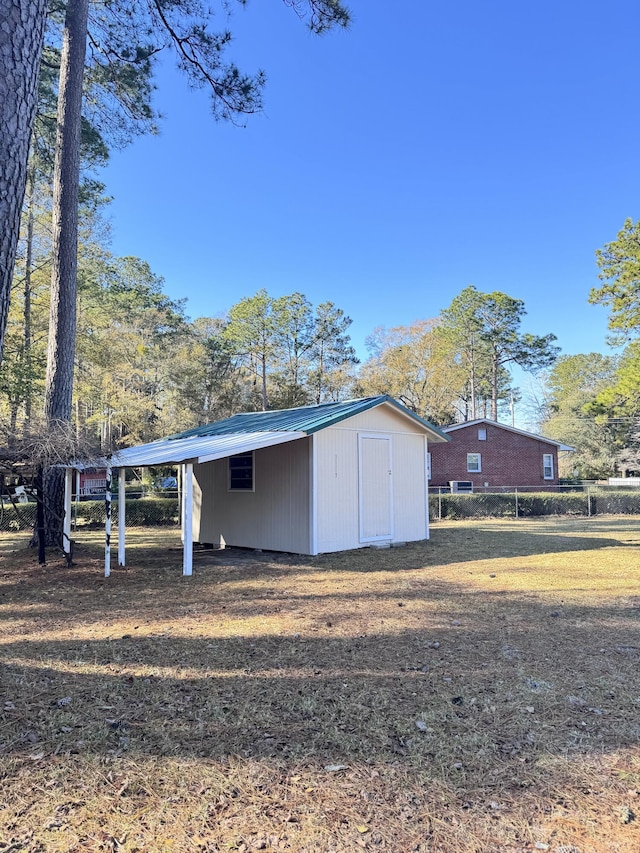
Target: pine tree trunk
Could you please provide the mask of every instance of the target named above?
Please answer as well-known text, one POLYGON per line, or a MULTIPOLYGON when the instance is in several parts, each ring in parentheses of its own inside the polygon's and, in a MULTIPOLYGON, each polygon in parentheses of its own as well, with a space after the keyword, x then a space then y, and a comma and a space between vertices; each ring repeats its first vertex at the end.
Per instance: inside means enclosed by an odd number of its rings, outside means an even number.
POLYGON ((324 346, 321 342, 318 364, 318 382, 315 400, 316 404, 320 404, 322 397, 323 384, 324 374, 324 346))
POLYGON ((472 339, 471 346, 471 362, 470 381, 471 413, 470 420, 476 420, 476 397, 477 393, 476 388, 476 365, 475 363, 476 359, 474 343, 472 339))
MULTIPOLYGON (((53 188, 51 301, 45 394, 45 418, 50 428, 57 421, 71 421, 76 326, 78 215, 78 196, 80 161, 80 141, 83 79, 87 36, 88 0, 69 0, 66 14, 61 59, 53 188)), ((46 544, 60 545, 62 541, 63 492, 62 486, 63 474, 62 470, 49 470, 44 477, 46 544)))
POLYGON ((24 195, 29 148, 36 106, 38 76, 46 19, 47 0, 0 0, 0 260, 0 360, 1 362, 8 315, 11 283, 20 228, 20 217, 24 195))
POLYGON ((261 384, 262 406, 263 412, 268 410, 267 381, 267 367, 266 358, 263 353, 261 357, 261 384))
POLYGON ((19 399, 14 399, 10 401, 10 410, 9 433, 7 439, 7 444, 10 449, 14 447, 16 442, 17 424, 18 412, 20 405, 19 399))
POLYGON ((70 420, 72 409, 72 395, 76 324, 77 262, 78 224, 78 201, 82 91, 87 35, 88 0, 70 0, 66 15, 61 60, 53 189, 51 302, 45 397, 45 414, 47 421, 70 420))
POLYGON ((23 312, 24 324, 24 344, 23 357, 26 373, 29 378, 29 384, 26 391, 24 403, 24 412, 27 430, 31 416, 32 404, 31 365, 32 358, 31 347, 32 337, 31 304, 33 256, 34 224, 34 186, 35 180, 32 168, 27 180, 27 224, 25 270, 24 291, 24 308, 23 312))
POLYGON ((491 412, 491 420, 498 422, 498 377, 499 365, 495 354, 492 360, 492 381, 491 412))

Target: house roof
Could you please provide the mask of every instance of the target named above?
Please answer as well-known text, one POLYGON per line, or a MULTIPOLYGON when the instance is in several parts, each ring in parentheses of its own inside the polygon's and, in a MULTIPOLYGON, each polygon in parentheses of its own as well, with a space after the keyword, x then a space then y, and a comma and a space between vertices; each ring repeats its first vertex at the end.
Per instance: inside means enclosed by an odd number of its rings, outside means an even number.
POLYGON ((471 426, 478 425, 487 425, 503 429, 507 431, 556 446, 559 451, 574 451, 575 447, 569 446, 545 436, 531 433, 514 427, 485 418, 454 424, 441 428, 442 432, 446 434, 471 426))
POLYGON ((115 452, 109 462, 114 467, 125 467, 176 464, 189 460, 201 463, 302 438, 380 405, 387 404, 419 425, 432 442, 445 442, 449 440, 439 429, 415 414, 387 395, 275 411, 241 413, 220 421, 175 434, 156 441, 115 452))

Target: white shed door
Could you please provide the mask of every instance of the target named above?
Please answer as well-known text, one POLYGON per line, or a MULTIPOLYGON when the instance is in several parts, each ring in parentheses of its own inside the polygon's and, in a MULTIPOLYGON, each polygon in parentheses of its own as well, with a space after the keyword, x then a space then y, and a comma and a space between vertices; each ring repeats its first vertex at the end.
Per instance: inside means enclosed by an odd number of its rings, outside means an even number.
POLYGON ((385 436, 359 435, 359 492, 360 542, 391 539, 393 535, 392 492, 391 437, 385 436))

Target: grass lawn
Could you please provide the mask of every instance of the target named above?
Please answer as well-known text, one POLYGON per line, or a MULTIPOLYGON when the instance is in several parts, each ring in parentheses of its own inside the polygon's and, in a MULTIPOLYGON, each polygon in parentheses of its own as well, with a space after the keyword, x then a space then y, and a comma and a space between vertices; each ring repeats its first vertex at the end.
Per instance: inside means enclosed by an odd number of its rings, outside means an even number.
POLYGON ((234 550, 195 552, 193 578, 181 578, 181 544, 175 530, 132 531, 128 537, 128 568, 103 578, 101 534, 79 533, 73 569, 53 553, 43 569, 23 538, 0 535, 0 853, 11 851, 358 851, 548 851, 580 853, 640 851, 640 518, 443 522, 433 525, 431 541, 388 550, 367 550, 309 558, 234 550))

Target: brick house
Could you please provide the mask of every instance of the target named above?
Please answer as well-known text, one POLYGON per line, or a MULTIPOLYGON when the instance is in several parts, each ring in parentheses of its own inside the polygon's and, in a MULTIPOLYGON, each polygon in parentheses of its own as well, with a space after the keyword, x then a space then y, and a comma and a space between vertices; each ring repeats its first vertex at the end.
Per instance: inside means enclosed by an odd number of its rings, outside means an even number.
POLYGON ((79 497, 94 497, 97 499, 103 498, 106 490, 106 470, 103 468, 88 468, 79 472, 78 481, 76 485, 79 489, 79 497))
POLYGON ((430 487, 451 487, 451 483, 461 483, 459 491, 481 491, 486 488, 505 487, 519 487, 548 488, 558 485, 558 451, 572 451, 573 448, 551 439, 486 419, 485 418, 440 428, 449 439, 448 444, 430 445, 430 487))

